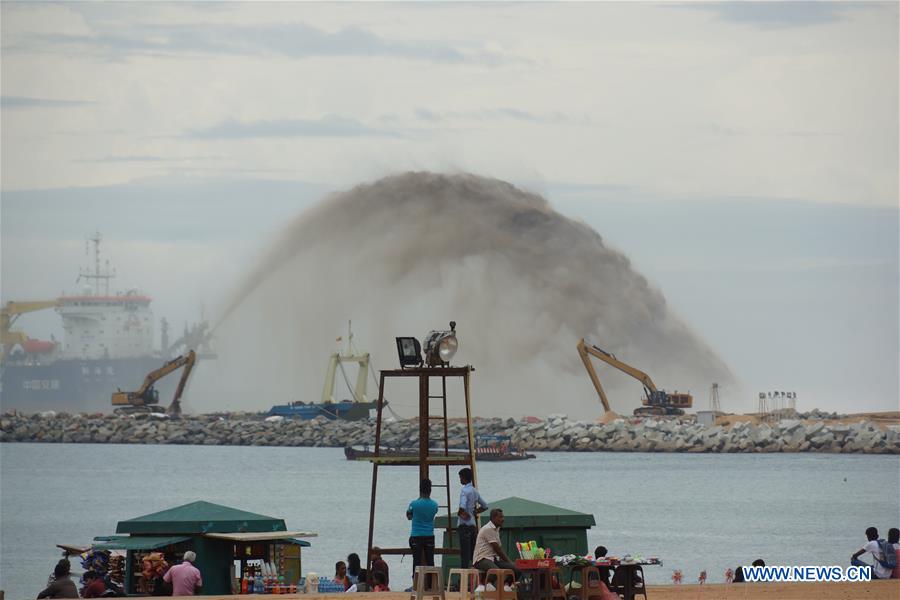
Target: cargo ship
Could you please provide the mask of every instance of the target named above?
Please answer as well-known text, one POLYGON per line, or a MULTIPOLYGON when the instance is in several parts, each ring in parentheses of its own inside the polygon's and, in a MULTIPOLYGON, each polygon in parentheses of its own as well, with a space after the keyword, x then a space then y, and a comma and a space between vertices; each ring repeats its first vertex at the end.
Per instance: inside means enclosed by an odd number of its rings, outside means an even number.
MULTIPOLYGON (((150 306, 153 299, 136 289, 119 292, 110 292, 110 280, 116 276, 107 263, 101 270, 100 251, 101 235, 97 233, 87 240, 93 244, 94 268, 80 270, 77 282, 83 286, 77 293, 50 300, 6 303, 2 309, 2 354, 0 366, 0 410, 33 413, 48 411, 67 412, 111 412, 111 394, 116 391, 138 389, 147 373, 161 366, 180 343, 184 343, 189 334, 169 346, 167 327, 163 318, 162 349, 153 348, 154 317, 150 306), (33 339, 21 331, 12 329, 18 316, 43 309, 54 309, 62 319, 63 341, 33 339)), ((163 398, 173 393, 175 382, 162 380, 158 388, 163 398)), ((195 327, 192 331, 195 335, 205 333, 206 327, 195 327)))

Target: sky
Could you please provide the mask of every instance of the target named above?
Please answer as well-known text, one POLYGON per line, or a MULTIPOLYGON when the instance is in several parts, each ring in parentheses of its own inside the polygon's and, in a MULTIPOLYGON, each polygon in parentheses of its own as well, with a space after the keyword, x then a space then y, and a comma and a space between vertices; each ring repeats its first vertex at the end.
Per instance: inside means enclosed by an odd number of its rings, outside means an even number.
MULTIPOLYGON (((77 269, 88 264, 84 238, 99 229, 122 288, 140 286, 154 297, 154 313, 175 325, 215 315, 288 221, 333 191, 408 170, 477 173, 540 193, 563 215, 586 222, 665 295, 670 307, 719 353, 743 385, 722 391, 723 409, 752 410, 759 390, 796 391, 800 409, 900 410, 898 335, 898 5, 894 3, 361 3, 2 3, 0 67, 0 298, 5 301, 50 297, 75 289, 77 269)), ((35 337, 61 336, 57 315, 39 312, 19 321, 35 337)), ((309 381, 309 393, 317 394, 322 382, 309 381)), ((704 391, 695 391, 700 408, 706 408, 704 391)))

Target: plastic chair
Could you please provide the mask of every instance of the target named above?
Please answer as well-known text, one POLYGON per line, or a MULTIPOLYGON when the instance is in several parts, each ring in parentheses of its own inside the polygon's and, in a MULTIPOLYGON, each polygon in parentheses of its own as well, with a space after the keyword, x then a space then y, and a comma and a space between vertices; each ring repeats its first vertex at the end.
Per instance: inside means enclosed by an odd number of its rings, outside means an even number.
POLYGON ((517 593, 515 589, 515 573, 512 569, 494 568, 486 570, 486 583, 492 581, 496 589, 493 591, 484 591, 484 597, 488 600, 517 600, 517 593), (507 579, 513 581, 513 589, 510 591, 505 591, 505 587, 507 579))
POLYGON ((473 591, 480 583, 480 577, 481 573, 478 569, 470 568, 451 568, 448 573, 447 590, 449 592, 454 575, 459 576, 459 585, 460 599, 465 600, 469 599, 473 591))
POLYGON ((416 579, 415 587, 410 594, 410 600, 421 600, 424 598, 439 598, 442 600, 446 600, 444 588, 442 580, 442 573, 440 568, 431 566, 418 566, 415 571, 416 579))

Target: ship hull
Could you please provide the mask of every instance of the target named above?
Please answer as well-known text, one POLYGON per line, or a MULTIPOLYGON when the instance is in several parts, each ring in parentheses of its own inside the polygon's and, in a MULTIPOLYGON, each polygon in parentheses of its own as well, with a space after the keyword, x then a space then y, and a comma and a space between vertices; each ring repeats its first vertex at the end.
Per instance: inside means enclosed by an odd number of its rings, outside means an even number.
POLYGON ((343 401, 332 403, 320 403, 280 405, 273 406, 268 413, 271 416, 279 416, 309 420, 322 416, 330 420, 338 419, 351 421, 364 420, 369 418, 371 410, 376 408, 376 402, 364 402, 343 401))
MULTIPOLYGON (((163 359, 151 357, 87 360, 83 359, 63 359, 47 364, 8 364, 3 366, 0 378, 0 411, 14 410, 25 413, 52 411, 73 413, 84 412, 112 412, 111 395, 118 390, 133 391, 140 387, 147 373, 158 368, 164 363, 163 359)), ((166 403, 174 391, 175 381, 162 380, 157 383, 161 403, 166 403)))
MULTIPOLYGON (((497 452, 492 449, 476 448, 476 460, 482 462, 500 462, 526 460, 536 458, 535 454, 530 454, 523 451, 497 452)), ((418 448, 402 448, 398 449, 382 449, 379 456, 384 457, 408 458, 412 460, 418 460, 418 448)), ((343 449, 347 460, 358 460, 363 461, 376 456, 373 451, 366 449, 360 449, 348 446, 343 449)), ((459 450, 450 450, 448 455, 463 457, 469 456, 467 452, 459 450)))

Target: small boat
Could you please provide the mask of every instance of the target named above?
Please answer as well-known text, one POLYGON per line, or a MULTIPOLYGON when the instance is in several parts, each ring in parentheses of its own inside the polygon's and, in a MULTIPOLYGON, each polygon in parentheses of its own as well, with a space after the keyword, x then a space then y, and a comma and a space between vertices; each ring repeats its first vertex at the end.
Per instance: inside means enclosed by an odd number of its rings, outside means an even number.
POLYGON ((364 420, 369 418, 369 411, 375 408, 376 402, 357 402, 346 400, 338 402, 329 402, 313 403, 293 402, 289 404, 273 406, 268 412, 268 416, 279 416, 309 420, 322 416, 330 420, 364 420))
MULTIPOLYGON (((490 462, 517 461, 537 458, 534 454, 527 453, 523 450, 512 447, 509 436, 487 435, 476 436, 476 460, 490 462)), ((395 457, 400 458, 407 457, 418 459, 418 448, 382 448, 379 455, 383 457, 395 457)), ((366 460, 376 455, 367 445, 361 449, 349 446, 344 448, 345 457, 349 460, 366 460)), ((451 456, 458 455, 463 456, 467 454, 463 449, 452 449, 448 452, 451 456)), ((431 448, 433 454, 439 454, 438 448, 431 448)))

